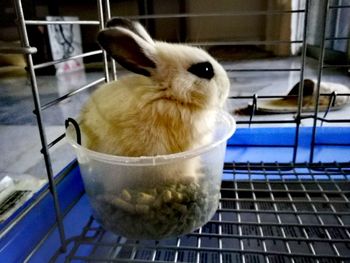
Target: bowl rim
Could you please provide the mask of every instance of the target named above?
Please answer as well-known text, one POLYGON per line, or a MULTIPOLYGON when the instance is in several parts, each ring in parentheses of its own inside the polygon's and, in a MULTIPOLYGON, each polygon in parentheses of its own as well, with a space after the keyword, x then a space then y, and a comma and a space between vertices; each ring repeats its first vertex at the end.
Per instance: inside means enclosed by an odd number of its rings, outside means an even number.
POLYGON ((153 166, 158 164, 171 162, 173 161, 177 161, 181 159, 188 159, 193 158, 211 150, 230 138, 236 130, 236 123, 232 115, 225 111, 220 109, 216 111, 217 116, 220 116, 221 120, 229 124, 228 129, 225 134, 215 141, 197 148, 190 150, 182 152, 164 155, 148 156, 133 157, 112 155, 104 153, 94 151, 84 147, 79 144, 70 136, 69 127, 66 130, 66 140, 78 151, 83 152, 91 158, 103 162, 117 164, 122 165, 145 166, 153 166))

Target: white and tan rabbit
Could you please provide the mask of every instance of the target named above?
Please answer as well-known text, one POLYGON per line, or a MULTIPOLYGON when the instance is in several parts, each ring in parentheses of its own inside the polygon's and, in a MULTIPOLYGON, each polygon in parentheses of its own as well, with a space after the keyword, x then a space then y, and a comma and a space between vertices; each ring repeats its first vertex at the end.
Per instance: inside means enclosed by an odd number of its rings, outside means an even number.
POLYGON ((83 145, 90 149, 104 153, 122 156, 151 156, 175 153, 192 149, 209 142, 214 122, 213 110, 223 107, 229 91, 229 80, 225 71, 220 64, 202 49, 181 44, 171 44, 153 40, 140 23, 120 18, 113 18, 107 23, 107 27, 98 33, 98 41, 102 48, 122 66, 135 73, 122 77, 116 81, 105 84, 95 91, 82 110, 80 118, 80 125, 83 132, 83 145))

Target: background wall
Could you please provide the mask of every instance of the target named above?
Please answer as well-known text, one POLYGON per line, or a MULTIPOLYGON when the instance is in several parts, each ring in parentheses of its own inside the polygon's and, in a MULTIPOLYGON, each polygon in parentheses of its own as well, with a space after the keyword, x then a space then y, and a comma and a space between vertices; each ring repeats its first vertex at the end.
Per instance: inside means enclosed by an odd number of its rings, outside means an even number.
MULTIPOLYGON (((232 40, 264 40, 265 34, 266 17, 263 14, 258 16, 238 16, 208 17, 192 18, 187 21, 188 31, 188 41, 209 41, 232 40)), ((190 13, 217 13, 240 12, 266 10, 267 8, 267 1, 243 0, 217 0, 213 1, 207 0, 205 1, 187 1, 186 4, 187 11, 190 13)))
MULTIPOLYGON (((230 17, 209 17, 180 19, 178 18, 169 18, 153 20, 154 28, 152 31, 155 37, 164 40, 208 41, 231 40, 239 39, 242 40, 264 40, 266 19, 265 16, 238 16, 230 17)), ((266 10, 267 6, 267 0, 260 1, 252 0, 222 0, 184 1, 164 0, 160 1, 155 0, 151 1, 145 1, 149 4, 153 3, 153 12, 157 14, 175 14, 180 12, 193 13, 221 13, 260 10, 266 10)), ((96 14, 96 1, 67 0, 59 1, 32 1, 24 0, 23 4, 30 7, 33 2, 37 3, 35 9, 31 8, 27 8, 26 18, 45 19, 45 16, 50 15, 78 16, 82 20, 97 19, 96 14)), ((11 1, 5 1, 9 3, 1 3, 0 7, 1 21, 0 39, 17 38, 17 33, 13 23, 14 13, 12 8, 11 1), (10 30, 11 34, 6 31, 10 30)), ((111 11, 113 15, 124 15, 131 16, 140 14, 140 1, 134 0, 111 1, 111 11)), ((92 43, 96 32, 96 27, 86 26, 81 26, 83 43, 92 43)))
MULTIPOLYGON (((288 15, 276 15, 268 16, 264 15, 230 16, 214 16, 178 18, 145 19, 141 21, 146 26, 153 37, 160 40, 186 42, 236 41, 265 40, 298 40, 301 35, 291 29, 291 23, 297 28, 295 21, 301 21, 302 17, 297 14, 292 17, 288 15)), ((181 13, 200 14, 230 13, 256 11, 279 10, 295 8, 297 3, 306 2, 302 0, 190 0, 111 0, 111 13, 115 16, 135 16, 146 13, 153 14, 177 14, 181 13)), ((97 9, 95 0, 21 0, 25 10, 25 18, 30 19, 44 19, 49 15, 78 16, 80 20, 97 20, 97 9)), ((6 41, 13 45, 15 41, 19 39, 14 21, 15 17, 12 1, 0 1, 0 44, 6 45, 6 41)), ((308 40, 310 47, 308 53, 317 55, 317 48, 320 39, 318 27, 323 18, 319 15, 324 0, 311 0, 310 5, 308 40)), ((34 57, 38 62, 48 61, 50 53, 46 46, 48 41, 45 26, 29 26, 31 44, 42 52, 34 57)), ((83 25, 81 29, 83 48, 84 52, 97 49, 96 36, 99 27, 83 25)), ((350 25, 342 25, 340 18, 338 22, 333 20, 338 18, 350 16, 350 9, 344 9, 341 16, 336 16, 335 11, 330 12, 332 24, 337 25, 337 32, 334 27, 328 31, 335 36, 346 36, 345 33, 350 34, 350 25)), ((291 46, 283 45, 258 46, 261 50, 269 51, 278 56, 291 55, 291 46)), ((349 41, 327 42, 327 48, 349 53, 350 48, 349 41)), ((293 45, 293 56, 298 52, 298 46, 293 45)), ((342 52, 338 57, 345 57, 342 52)), ((331 4, 337 1, 331 0, 331 4)), ((337 55, 332 53, 333 58, 337 55)))

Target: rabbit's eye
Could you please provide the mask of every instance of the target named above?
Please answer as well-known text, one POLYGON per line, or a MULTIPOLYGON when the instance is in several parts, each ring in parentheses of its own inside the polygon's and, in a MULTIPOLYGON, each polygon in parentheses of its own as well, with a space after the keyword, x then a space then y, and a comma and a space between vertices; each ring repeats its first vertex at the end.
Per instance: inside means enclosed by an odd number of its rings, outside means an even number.
POLYGON ((193 74, 201 78, 207 79, 210 80, 214 75, 214 71, 212 65, 208 62, 200 62, 202 63, 198 63, 194 64, 188 68, 188 71, 193 74))

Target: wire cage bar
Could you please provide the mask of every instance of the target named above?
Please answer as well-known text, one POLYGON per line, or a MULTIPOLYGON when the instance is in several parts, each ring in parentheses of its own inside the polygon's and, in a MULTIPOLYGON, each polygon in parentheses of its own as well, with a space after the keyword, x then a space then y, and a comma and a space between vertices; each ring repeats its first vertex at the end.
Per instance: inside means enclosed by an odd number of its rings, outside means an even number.
MULTIPOLYGON (((36 77, 33 62, 32 53, 26 54, 27 65, 31 83, 32 90, 32 94, 34 102, 35 108, 34 112, 36 116, 38 125, 39 131, 42 147, 42 153, 44 157, 47 175, 52 195, 54 199, 54 204, 56 213, 57 225, 59 230, 59 234, 60 238, 62 251, 66 250, 65 249, 65 245, 66 241, 64 229, 63 224, 62 214, 58 200, 57 191, 56 189, 50 156, 48 151, 47 140, 42 118, 41 105, 36 77)), ((28 35, 25 24, 25 20, 21 1, 19 0, 14 2, 17 15, 17 19, 21 41, 22 47, 29 48, 30 46, 28 35)))
POLYGON ((323 11, 325 18, 321 27, 322 38, 317 71, 317 93, 314 113, 304 113, 302 107, 307 45, 306 41, 310 0, 305 0, 305 8, 293 10, 254 11, 238 12, 206 13, 150 14, 128 17, 134 19, 151 19, 267 15, 276 15, 298 13, 304 14, 302 39, 290 41, 285 40, 267 41, 237 41, 198 43, 188 43, 196 45, 270 45, 301 44, 300 67, 294 68, 225 68, 229 72, 297 72, 300 78, 297 113, 289 119, 277 119, 255 120, 255 109, 260 100, 272 98, 284 98, 289 97, 279 95, 259 96, 255 94, 247 96, 230 96, 231 100, 252 100, 252 111, 247 120, 237 121, 238 125, 281 124, 286 123, 294 125, 295 130, 293 143, 287 143, 281 147, 290 147, 293 151, 292 163, 225 163, 220 205, 214 217, 209 223, 193 233, 170 240, 154 241, 135 241, 116 236, 102 229, 92 217, 86 224, 80 235, 70 239, 66 239, 61 209, 57 196, 55 179, 52 170, 49 150, 66 136, 63 134, 48 144, 42 117, 42 112, 76 94, 104 82, 117 79, 117 72, 115 62, 109 60, 106 53, 100 50, 92 51, 65 59, 33 65, 32 55, 37 50, 30 45, 26 27, 33 25, 68 24, 93 25, 103 29, 105 23, 111 16, 110 1, 97 0, 97 12, 98 20, 80 21, 55 21, 25 20, 21 0, 14 0, 22 45, 21 49, 7 48, 2 50, 8 52, 25 54, 27 59, 27 69, 31 82, 33 98, 45 162, 51 192, 54 198, 57 224, 60 233, 61 247, 53 257, 52 262, 61 257, 69 245, 69 250, 64 254, 66 263, 78 260, 97 262, 267 262, 347 262, 350 257, 350 183, 350 163, 314 163, 314 148, 319 145, 333 145, 350 146, 346 143, 328 142, 319 143, 315 141, 319 122, 350 123, 350 119, 336 119, 328 118, 330 108, 337 97, 350 96, 350 93, 334 94, 320 94, 320 87, 323 70, 327 68, 349 68, 349 65, 324 65, 325 42, 337 40, 349 40, 347 37, 326 37, 327 14, 330 10, 350 7, 349 5, 334 5, 327 0, 323 11), (40 100, 36 74, 35 70, 57 64, 69 60, 102 54, 104 66, 104 77, 93 81, 44 105, 40 100), (301 124, 304 119, 312 119, 312 137, 308 163, 296 163, 297 158, 301 124), (321 118, 318 103, 322 96, 330 96, 330 104, 321 118), (83 250, 86 254, 78 254, 83 250), (110 77, 110 63, 112 75, 110 77))

